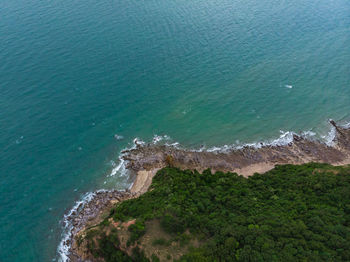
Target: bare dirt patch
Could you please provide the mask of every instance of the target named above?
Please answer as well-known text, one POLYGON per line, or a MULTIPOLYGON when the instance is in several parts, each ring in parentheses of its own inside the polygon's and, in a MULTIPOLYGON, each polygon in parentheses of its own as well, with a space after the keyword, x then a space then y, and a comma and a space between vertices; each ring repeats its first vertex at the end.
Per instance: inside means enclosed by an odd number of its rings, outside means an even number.
POLYGON ((174 259, 178 259, 186 253, 187 253, 190 246, 199 247, 199 241, 189 234, 189 232, 186 233, 190 239, 187 244, 182 244, 176 237, 165 232, 161 227, 159 220, 156 219, 146 222, 146 232, 144 236, 140 238, 139 243, 139 247, 144 251, 146 256, 149 258, 154 254, 162 261, 173 261, 174 259))

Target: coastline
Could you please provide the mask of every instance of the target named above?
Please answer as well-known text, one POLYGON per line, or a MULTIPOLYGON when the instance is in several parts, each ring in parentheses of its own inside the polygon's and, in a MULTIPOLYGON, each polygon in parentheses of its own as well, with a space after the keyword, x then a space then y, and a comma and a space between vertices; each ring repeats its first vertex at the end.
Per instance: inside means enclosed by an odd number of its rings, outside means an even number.
POLYGON ((60 256, 59 261, 65 262, 68 261, 84 261, 81 256, 76 253, 76 242, 74 237, 84 230, 85 228, 93 226, 100 223, 106 211, 110 209, 114 204, 137 196, 135 194, 129 191, 109 190, 98 190, 98 191, 85 194, 82 200, 77 202, 67 215, 65 215, 63 223, 66 230, 63 239, 62 239, 58 248, 58 252, 60 256))
POLYGON ((330 121, 336 132, 331 146, 319 141, 311 141, 304 137, 293 134, 293 140, 285 145, 262 145, 258 147, 247 146, 227 152, 215 152, 186 150, 171 146, 140 143, 135 142, 135 147, 123 151, 121 158, 123 160, 124 168, 136 174, 135 180, 129 190, 123 191, 112 190, 107 192, 103 190, 92 193, 91 197, 84 203, 78 203, 65 218, 67 232, 59 247, 60 261, 85 261, 78 253, 74 237, 85 229, 101 222, 106 212, 115 204, 122 201, 140 196, 147 191, 157 171, 166 166, 171 166, 183 169, 195 169, 200 172, 210 167, 213 172, 218 171, 237 173, 245 177, 251 176, 255 173, 265 173, 280 164, 302 164, 312 162, 328 163, 334 165, 350 165, 350 127, 340 127, 334 121, 330 121))
POLYGON ((68 261, 76 262, 85 261, 86 258, 79 251, 74 237, 80 234, 88 227, 93 227, 101 222, 111 207, 119 202, 125 201, 125 200, 137 197, 148 191, 148 189, 152 182, 152 179, 159 169, 156 168, 148 171, 144 170, 138 171, 134 181, 130 189, 124 191, 114 190, 101 190, 91 193, 86 194, 82 201, 78 201, 69 213, 65 216, 64 221, 65 227, 67 231, 59 246, 58 251, 61 257, 59 261, 65 262, 68 261))
POLYGON ((214 171, 235 172, 246 177, 252 175, 256 172, 265 172, 271 169, 276 165, 281 164, 302 164, 312 162, 328 163, 334 165, 341 165, 350 164, 350 128, 347 126, 341 127, 331 120, 330 123, 333 126, 335 134, 330 144, 317 140, 311 140, 304 136, 293 134, 290 142, 281 145, 279 144, 266 144, 262 143, 252 146, 248 145, 238 149, 227 150, 224 152, 217 151, 191 150, 181 149, 177 147, 171 146, 151 144, 138 144, 132 149, 123 151, 123 159, 126 163, 126 168, 137 173, 144 170, 149 171, 155 169, 159 169, 169 165, 175 167, 182 169, 195 169, 200 172, 208 168, 214 171))
POLYGON ((130 189, 130 192, 134 194, 140 195, 148 191, 148 189, 150 186, 152 182, 153 177, 155 176, 158 170, 161 170, 158 168, 153 168, 155 169, 147 170, 142 170, 138 171, 134 182, 130 189))

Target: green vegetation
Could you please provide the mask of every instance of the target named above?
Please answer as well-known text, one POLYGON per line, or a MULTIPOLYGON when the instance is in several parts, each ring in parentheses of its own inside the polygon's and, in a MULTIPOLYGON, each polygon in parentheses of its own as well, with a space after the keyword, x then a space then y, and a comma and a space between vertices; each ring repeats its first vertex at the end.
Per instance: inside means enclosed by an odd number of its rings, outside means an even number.
POLYGON ((128 244, 129 242, 129 246, 130 244, 134 244, 136 240, 140 238, 141 236, 145 234, 145 225, 144 223, 140 221, 136 221, 136 223, 129 226, 128 230, 132 233, 131 234, 128 244))
POLYGON ((112 228, 111 232, 107 235, 104 231, 104 227, 99 227, 99 229, 89 230, 86 237, 87 243, 87 247, 91 254, 96 258, 103 258, 107 262, 129 262, 133 261, 148 262, 149 260, 145 257, 143 252, 137 247, 133 248, 132 252, 132 256, 130 257, 124 252, 120 250, 119 246, 120 242, 118 237, 118 233, 116 229, 112 228))
POLYGON ((168 246, 172 243, 171 242, 166 240, 163 238, 157 238, 159 239, 154 239, 152 243, 152 245, 157 246, 157 245, 160 246, 168 246))
POLYGON ((106 261, 127 261, 128 256, 119 250, 118 251, 119 240, 117 234, 117 230, 113 229, 108 236, 102 231, 96 229, 88 231, 86 238, 88 242, 87 246, 90 251, 95 258, 100 257, 104 257, 106 261))
MULTIPOLYGON (((187 246, 191 237, 199 240, 199 247, 189 247, 188 252, 181 257, 179 261, 346 261, 350 261, 350 168, 311 163, 299 166, 293 165, 276 166, 276 168, 264 174, 256 174, 247 179, 236 174, 219 172, 212 174, 208 169, 201 174, 195 171, 184 171, 174 168, 165 168, 159 171, 153 180, 151 190, 138 198, 125 201, 119 204, 112 210, 111 215, 115 221, 126 221, 136 218, 136 223, 128 228, 131 233, 130 242, 134 244, 147 230, 145 221, 158 219, 163 230, 187 246)), ((118 240, 110 235, 103 237, 108 240, 100 243, 97 255, 103 257, 107 261, 125 261, 112 259, 118 255, 113 255, 118 245, 118 240)), ((153 239, 153 245, 167 245, 165 239, 153 239)), ((139 249, 136 253, 145 260, 131 259, 137 261, 148 261, 139 249)), ((157 261, 156 255, 150 260, 157 261)))

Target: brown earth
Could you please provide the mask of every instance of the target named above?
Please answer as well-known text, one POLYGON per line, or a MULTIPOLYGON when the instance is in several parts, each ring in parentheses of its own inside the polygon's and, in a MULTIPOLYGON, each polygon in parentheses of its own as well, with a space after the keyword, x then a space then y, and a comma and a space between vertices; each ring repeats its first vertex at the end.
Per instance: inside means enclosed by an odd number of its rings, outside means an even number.
MULTIPOLYGON (((311 162, 328 163, 334 165, 343 165, 350 164, 350 129, 338 126, 334 121, 330 121, 336 131, 332 147, 319 141, 311 141, 301 136, 294 135, 293 142, 282 146, 272 146, 266 145, 259 148, 248 147, 224 153, 220 152, 192 151, 166 146, 148 145, 138 146, 134 149, 123 151, 123 158, 127 163, 127 168, 137 174, 133 185, 130 190, 114 197, 105 193, 107 197, 101 193, 98 200, 94 200, 89 203, 87 212, 83 210, 72 219, 76 220, 72 231, 70 261, 100 261, 93 258, 83 246, 79 248, 76 241, 85 234, 88 228, 92 228, 103 220, 106 214, 115 203, 139 196, 147 191, 152 182, 152 179, 158 170, 169 165, 183 169, 196 170, 200 172, 208 168, 214 171, 235 172, 246 177, 258 173, 263 173, 273 168, 278 164, 301 164, 311 162)), ((186 251, 180 247, 178 243, 174 242, 170 246, 152 246, 152 239, 159 238, 170 239, 159 227, 159 221, 149 221, 147 225, 147 232, 140 240, 140 246, 148 256, 154 253, 158 255, 162 262, 166 260, 166 251, 174 258, 186 251)), ((118 227, 122 249, 128 253, 132 250, 126 247, 126 242, 129 237, 128 226, 135 222, 130 220, 128 224, 111 223, 111 227, 118 227)), ((193 245, 198 245, 195 240, 191 240, 193 245)))
POLYGON ((271 169, 277 164, 301 164, 311 162, 316 162, 327 163, 335 165, 342 165, 350 163, 350 129, 338 126, 334 121, 330 121, 336 130, 336 134, 332 146, 327 145, 319 141, 312 141, 298 135, 294 135, 291 143, 281 146, 274 146, 266 145, 259 148, 248 147, 227 152, 214 152, 185 150, 167 146, 159 146, 151 144, 144 146, 138 146, 134 149, 124 151, 123 159, 127 161, 127 168, 138 172, 149 171, 162 168, 170 164, 181 169, 195 169, 200 172, 208 168, 214 171, 235 172, 244 176, 248 176, 252 175, 256 172, 262 173, 271 169))

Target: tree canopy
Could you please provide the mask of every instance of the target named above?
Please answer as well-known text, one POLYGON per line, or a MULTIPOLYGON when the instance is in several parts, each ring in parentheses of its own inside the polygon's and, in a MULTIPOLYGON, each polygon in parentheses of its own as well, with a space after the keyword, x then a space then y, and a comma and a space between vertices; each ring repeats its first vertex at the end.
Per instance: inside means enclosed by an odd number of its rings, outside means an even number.
POLYGON ((136 241, 146 231, 145 222, 154 219, 159 219, 162 229, 172 235, 178 236, 187 232, 201 242, 200 247, 190 248, 188 253, 183 255, 179 261, 350 261, 350 167, 335 167, 325 164, 312 163, 303 165, 281 165, 264 174, 256 174, 248 178, 231 173, 217 172, 213 175, 210 170, 206 170, 201 174, 196 171, 187 170, 183 171, 176 168, 164 168, 157 173, 148 192, 137 198, 125 201, 117 205, 110 213, 115 221, 124 221, 135 218, 137 222, 131 229, 132 241, 136 241))

